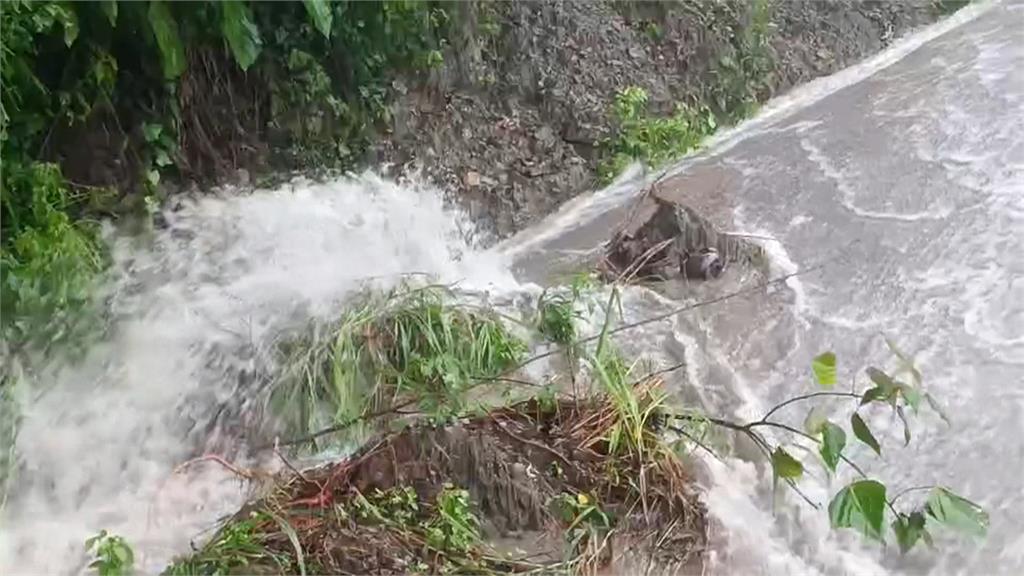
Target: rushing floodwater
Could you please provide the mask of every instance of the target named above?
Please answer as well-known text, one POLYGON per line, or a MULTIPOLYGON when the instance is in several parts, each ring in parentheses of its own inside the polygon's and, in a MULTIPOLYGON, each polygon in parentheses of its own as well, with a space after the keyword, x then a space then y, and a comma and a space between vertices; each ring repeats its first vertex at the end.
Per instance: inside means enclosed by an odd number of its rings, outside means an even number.
MULTIPOLYGON (((883 439, 885 460, 851 446, 868 471, 899 487, 940 481, 986 506, 992 517, 990 536, 982 543, 939 537, 940 552, 918 551, 906 557, 828 529, 826 516, 791 497, 773 513, 765 467, 744 460, 704 461, 708 506, 717 526, 708 569, 718 574, 1024 574, 1024 227, 1024 6, 1019 2, 969 8, 864 65, 799 89, 673 172, 716 171, 733 175, 726 205, 737 229, 777 239, 766 243, 777 273, 830 263, 758 297, 741 298, 648 328, 630 338, 633 347, 654 356, 688 359, 687 373, 678 381, 711 410, 740 418, 756 416, 779 400, 809 388, 809 359, 825 348, 836 350, 844 379, 887 357, 879 334, 891 336, 916 357, 929 391, 949 408, 952 428, 926 411, 913 420, 914 441, 904 449, 897 423, 881 413, 870 422, 883 439)), ((114 335, 74 367, 55 364, 37 378, 46 391, 27 401, 17 448, 23 464, 0 528, 0 573, 58 573, 83 569, 82 541, 102 527, 122 534, 135 545, 143 570, 155 572, 221 515, 238 507, 246 493, 234 478, 212 465, 174 475, 174 467, 200 452, 225 449, 225 413, 241 413, 237 375, 248 368, 253 355, 239 352, 301 319, 330 315, 349 292, 369 282, 388 287, 404 273, 428 273, 463 286, 507 293, 530 289, 511 272, 579 256, 601 241, 643 179, 635 174, 609 189, 574 202, 545 222, 493 251, 473 250, 460 220, 444 210, 436 192, 392 185, 371 176, 321 185, 300 183, 274 191, 199 200, 167 215, 170 224, 147 249, 120 239, 108 297, 118 318, 114 335)), ((673 304, 645 289, 627 293, 627 314, 639 317, 673 304)), ((820 503, 847 477, 831 480, 813 470, 805 490, 820 503)))

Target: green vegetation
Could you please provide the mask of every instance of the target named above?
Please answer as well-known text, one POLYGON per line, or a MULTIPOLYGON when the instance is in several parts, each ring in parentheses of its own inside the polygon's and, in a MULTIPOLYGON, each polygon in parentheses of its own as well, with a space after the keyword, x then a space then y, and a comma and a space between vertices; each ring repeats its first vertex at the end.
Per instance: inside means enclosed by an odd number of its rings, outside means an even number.
POLYGON ((450 293, 443 287, 429 286, 415 289, 402 288, 381 298, 370 295, 335 324, 314 326, 300 337, 281 344, 281 369, 272 386, 271 405, 285 420, 289 431, 303 433, 331 423, 344 422, 373 411, 396 398, 413 396, 423 411, 438 421, 465 410, 467 393, 477 382, 498 376, 519 361, 526 350, 526 344, 511 333, 498 316, 485 310, 452 304, 450 293))
POLYGON ((538 333, 549 341, 562 346, 571 346, 577 338, 577 322, 583 319, 583 312, 594 313, 594 303, 589 299, 595 286, 595 277, 588 274, 578 274, 572 277, 567 288, 545 289, 538 300, 536 326, 538 333))
MULTIPOLYGON (((616 95, 612 108, 616 129, 614 135, 603 142, 603 159, 598 169, 599 182, 609 183, 631 162, 639 161, 651 168, 658 168, 697 148, 704 139, 715 132, 720 125, 734 124, 753 114, 760 103, 772 93, 776 58, 770 44, 773 10, 771 0, 755 0, 750 2, 695 2, 695 6, 678 7, 687 10, 711 36, 724 39, 726 43, 721 49, 721 55, 712 65, 705 79, 690 102, 677 104, 675 113, 667 117, 653 117, 648 114, 648 94, 642 87, 629 86, 616 95)), ((659 42, 663 31, 654 22, 641 20, 641 29, 654 42, 659 42)))
POLYGON ((730 44, 712 68, 711 75, 700 98, 712 109, 723 124, 734 124, 753 114, 760 103, 771 94, 776 57, 769 43, 772 29, 772 4, 770 0, 753 0, 748 3, 736 3, 716 2, 707 8, 702 16, 706 25, 713 28, 721 26, 724 37, 730 39, 730 44))
POLYGON ((613 113, 618 126, 617 134, 603 143, 606 158, 599 168, 599 179, 608 183, 631 162, 639 161, 655 169, 697 147, 703 139, 717 128, 717 122, 713 113, 705 105, 695 108, 680 104, 674 115, 668 118, 650 117, 647 112, 648 96, 646 91, 638 87, 628 87, 617 94, 613 108, 613 113))
POLYGON ((126 576, 132 573, 134 561, 134 552, 121 536, 107 534, 107 530, 101 530, 98 534, 86 540, 85 545, 87 551, 95 557, 88 567, 93 569, 101 576, 126 576))
MULTIPOLYGON (((642 374, 611 343, 620 309, 618 290, 612 287, 600 332, 583 338, 578 334, 577 290, 551 291, 538 301, 538 317, 547 304, 574 312, 557 314, 558 322, 527 323, 543 337, 580 352, 591 384, 589 393, 544 390, 534 398, 509 404, 495 398, 483 412, 467 403, 468 392, 479 383, 508 377, 532 359, 523 357, 525 345, 501 326, 503 317, 457 300, 454 295, 435 286, 376 296, 369 295, 338 324, 314 340, 290 342, 289 373, 319 377, 318 387, 350 388, 355 373, 364 384, 349 412, 320 422, 332 434, 364 418, 368 422, 391 414, 385 433, 347 460, 281 480, 256 506, 265 521, 254 527, 249 516, 232 520, 211 544, 176 567, 199 561, 238 565, 237 546, 223 547, 239 531, 252 537, 251 559, 288 573, 301 563, 314 563, 328 570, 372 571, 380 567, 381 549, 407 570, 498 573, 543 568, 589 573, 610 561, 607 538, 640 518, 611 511, 658 510, 659 518, 678 518, 691 531, 701 532, 704 513, 689 499, 684 472, 671 438, 674 433, 701 449, 712 450, 704 440, 709 427, 744 435, 757 446, 771 467, 776 487, 787 485, 816 508, 799 487, 815 454, 827 474, 839 474, 846 465, 858 476, 835 493, 827 507, 832 527, 855 529, 870 539, 884 541, 889 531, 903 552, 931 539, 939 525, 981 537, 989 524, 985 510, 941 485, 917 486, 900 492, 861 471, 849 442, 855 440, 880 457, 884 444, 870 428, 871 413, 890 409, 904 424, 904 443, 911 442, 909 415, 927 405, 938 411, 938 403, 922 389, 921 376, 910 358, 890 343, 898 367, 891 373, 872 366, 865 371, 870 384, 862 390, 837 391, 837 356, 829 351, 813 359, 810 372, 819 389, 785 400, 754 421, 738 422, 671 405, 656 373, 642 374), (484 462, 525 462, 545 511, 563 524, 564 556, 560 563, 528 566, 496 555, 480 535, 482 512, 469 494, 505 493, 497 478, 510 479, 509 470, 489 467, 484 462), (810 405, 802 430, 779 418, 800 404, 810 405), (854 409, 843 419, 823 410, 823 402, 850 402, 854 409), (418 403, 422 410, 412 418, 400 408, 418 403), (927 499, 912 502, 908 495, 928 491, 927 499), (329 543, 316 535, 333 534, 329 543), (448 424, 437 427, 440 413, 448 424)), ((307 413, 324 403, 337 415, 342 397, 325 391, 308 397, 307 413)), ((285 445, 309 442, 318 432, 285 445)))
POLYGON ((397 0, 374 2, 307 0, 301 3, 120 1, 78 2, 13 0, 0 3, 2 91, 0 102, 0 145, 2 149, 0 283, 3 290, 2 334, 14 350, 37 345, 46 347, 78 337, 76 316, 91 300, 91 285, 105 263, 95 224, 98 217, 134 213, 161 191, 156 187, 167 177, 206 181, 229 174, 238 166, 263 165, 267 154, 274 168, 347 168, 359 159, 377 125, 387 119, 392 76, 439 65, 451 23, 440 3, 397 0))
MULTIPOLYGON (((781 430, 796 440, 810 441, 818 446, 818 452, 826 469, 833 474, 841 463, 850 466, 860 478, 836 492, 828 506, 828 512, 833 528, 851 528, 874 540, 885 541, 886 519, 891 513, 891 528, 901 551, 906 553, 919 541, 933 543, 929 530, 941 525, 973 536, 983 536, 987 530, 989 516, 980 506, 939 485, 919 486, 900 491, 890 497, 887 485, 866 475, 860 467, 845 454, 847 434, 841 425, 826 418, 817 404, 808 411, 803 431, 771 417, 780 410, 795 404, 827 398, 845 398, 857 406, 850 415, 850 428, 854 437, 878 455, 882 455, 881 445, 862 415, 875 406, 891 410, 903 423, 905 445, 912 440, 907 412, 917 413, 923 400, 945 419, 934 398, 922 390, 920 374, 910 359, 891 342, 887 342, 899 364, 897 370, 891 374, 872 366, 865 371, 872 385, 861 392, 814 392, 788 399, 772 408, 759 420, 741 424, 713 418, 708 419, 711 423, 744 434, 754 441, 771 464, 776 480, 784 480, 799 492, 796 482, 806 473, 805 465, 780 445, 773 445, 758 429, 781 430), (898 500, 907 495, 919 491, 929 491, 928 499, 916 507, 897 507, 898 500)), ((812 369, 817 384, 823 389, 832 389, 836 382, 836 356, 827 351, 814 359, 812 369)), ((678 418, 689 419, 689 414, 678 418)))
POLYGON ((269 514, 252 512, 247 517, 227 525, 197 554, 172 564, 164 573, 170 576, 201 576, 226 574, 244 572, 254 566, 275 566, 280 572, 288 572, 291 565, 289 560, 283 555, 273 553, 266 548, 264 535, 258 528, 275 522, 269 514))
POLYGON ((480 545, 479 521, 470 507, 469 494, 467 490, 454 487, 447 483, 436 499, 436 516, 426 524, 426 542, 431 548, 465 554, 480 545))

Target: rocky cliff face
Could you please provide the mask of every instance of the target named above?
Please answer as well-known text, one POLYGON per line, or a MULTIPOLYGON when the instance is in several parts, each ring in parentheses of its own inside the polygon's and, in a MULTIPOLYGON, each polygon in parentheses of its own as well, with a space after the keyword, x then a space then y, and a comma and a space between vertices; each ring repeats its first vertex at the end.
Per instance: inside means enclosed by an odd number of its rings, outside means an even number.
POLYGON ((881 49, 908 30, 937 19, 939 13, 931 2, 876 1, 684 0, 677 2, 603 2, 524 2, 461 4, 456 15, 463 26, 445 54, 445 64, 431 73, 427 83, 397 82, 392 125, 375 147, 371 162, 388 163, 396 176, 419 172, 447 190, 495 237, 505 237, 541 217, 566 200, 597 185, 596 167, 602 158, 604 141, 614 136, 616 125, 610 109, 617 92, 634 85, 648 91, 651 115, 668 115, 678 103, 707 106, 726 122, 744 117, 760 102, 796 84, 836 71, 881 49))

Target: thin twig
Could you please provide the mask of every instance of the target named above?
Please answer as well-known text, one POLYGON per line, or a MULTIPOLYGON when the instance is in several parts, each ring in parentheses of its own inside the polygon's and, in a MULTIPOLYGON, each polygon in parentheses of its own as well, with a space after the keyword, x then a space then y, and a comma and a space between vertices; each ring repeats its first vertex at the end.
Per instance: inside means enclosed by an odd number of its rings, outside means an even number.
POLYGON ((916 486, 904 489, 899 492, 890 500, 889 499, 889 504, 892 505, 901 497, 909 493, 917 491, 928 490, 932 489, 936 487, 936 485, 923 485, 921 486, 916 486))
POLYGON ((275 441, 275 444, 267 445, 256 448, 257 451, 274 448, 276 446, 289 446, 301 444, 311 441, 323 436, 345 430, 350 427, 364 421, 391 413, 395 412, 416 402, 419 398, 414 397, 408 400, 392 406, 367 414, 362 414, 340 423, 300 437, 287 440, 283 442, 279 442, 275 441))
POLYGON ((279 450, 279 441, 276 437, 273 450, 275 454, 289 470, 302 480, 307 483, 315 484, 322 489, 322 486, 318 483, 312 482, 299 470, 290 463, 279 450))
MULTIPOLYGON (((756 292, 773 285, 783 283, 791 278, 822 269, 825 264, 824 264, 780 276, 752 286, 725 294, 714 298, 679 307, 664 313, 630 323, 596 334, 577 340, 572 344, 577 346, 599 340, 603 335, 608 336, 666 319, 676 315, 726 301, 736 297, 756 292)), ((560 351, 560 349, 553 349, 526 359, 510 369, 505 371, 506 374, 513 373, 534 362, 552 356, 560 351)))
POLYGON ((761 421, 766 421, 776 412, 780 409, 790 404, 800 401, 812 398, 825 396, 846 397, 861 399, 861 395, 850 392, 829 392, 817 392, 794 397, 787 400, 775 406, 761 418, 761 421))
POLYGON ((705 444, 700 440, 680 427, 668 426, 666 428, 685 437, 704 450, 719 461, 724 462, 724 460, 712 449, 705 444))
POLYGON ((200 462, 209 461, 216 462, 233 473, 248 480, 254 480, 255 475, 252 471, 239 468, 228 462, 221 456, 213 454, 208 454, 186 461, 174 469, 174 474, 179 474, 192 465, 200 462))

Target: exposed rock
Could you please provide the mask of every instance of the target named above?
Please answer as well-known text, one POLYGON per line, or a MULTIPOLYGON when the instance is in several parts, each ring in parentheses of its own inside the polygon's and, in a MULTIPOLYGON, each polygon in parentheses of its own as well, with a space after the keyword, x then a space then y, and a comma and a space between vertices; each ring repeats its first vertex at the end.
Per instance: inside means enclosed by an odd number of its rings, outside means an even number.
MULTIPOLYGON (((751 25, 754 3, 743 1, 619 2, 606 0, 591 2, 460 3, 456 16, 463 26, 445 56, 445 65, 423 86, 406 90, 393 104, 394 124, 378 143, 371 160, 399 166, 399 175, 417 170, 453 195, 482 225, 500 239, 524 228, 572 197, 596 186, 595 174, 602 141, 614 132, 610 108, 617 91, 635 85, 648 91, 652 114, 670 114, 678 103, 706 97, 709 83, 715 80, 714 68, 724 57, 736 57, 739 43, 751 25), (476 28, 485 16, 497 25, 489 36, 476 28), (466 171, 484 171, 489 177, 471 185, 466 171)), ((928 2, 773 0, 767 48, 777 66, 757 84, 757 98, 762 100, 793 85, 836 70, 881 49, 910 28, 935 20, 936 15, 928 2)))

